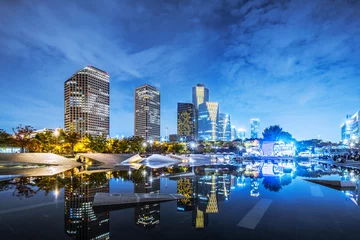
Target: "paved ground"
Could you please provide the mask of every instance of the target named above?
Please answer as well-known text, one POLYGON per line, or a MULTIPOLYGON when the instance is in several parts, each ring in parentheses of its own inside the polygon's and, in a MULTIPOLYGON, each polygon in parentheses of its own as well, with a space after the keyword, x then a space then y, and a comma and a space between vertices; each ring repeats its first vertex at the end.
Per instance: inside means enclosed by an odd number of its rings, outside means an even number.
POLYGON ((72 160, 55 154, 49 153, 18 153, 14 154, 0 154, 0 166, 2 166, 0 169, 0 175, 3 180, 7 176, 12 175, 31 176, 48 176, 60 173, 73 168, 80 166, 81 164, 72 160))

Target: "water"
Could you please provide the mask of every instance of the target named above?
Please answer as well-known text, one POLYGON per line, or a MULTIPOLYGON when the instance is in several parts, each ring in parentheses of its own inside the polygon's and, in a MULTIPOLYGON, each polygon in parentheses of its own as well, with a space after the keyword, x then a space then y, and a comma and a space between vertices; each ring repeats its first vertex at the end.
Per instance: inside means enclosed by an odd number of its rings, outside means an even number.
POLYGON ((342 191, 303 180, 309 178, 357 181, 357 173, 320 164, 309 166, 267 164, 262 167, 252 163, 241 166, 201 166, 193 169, 184 167, 165 170, 142 169, 135 171, 96 173, 88 175, 79 175, 72 171, 50 177, 18 178, 11 181, 0 181, 0 239, 139 239, 143 238, 152 239, 216 239, 358 239, 360 231, 358 226, 360 222, 359 193, 357 189, 342 191), (108 209, 94 208, 92 202, 96 192, 125 193, 139 192, 148 193, 180 193, 190 198, 169 202, 152 204, 123 209, 117 208, 108 209), (194 172, 195 176, 180 177, 183 171, 194 172), (167 174, 177 174, 177 178, 166 178, 167 174))

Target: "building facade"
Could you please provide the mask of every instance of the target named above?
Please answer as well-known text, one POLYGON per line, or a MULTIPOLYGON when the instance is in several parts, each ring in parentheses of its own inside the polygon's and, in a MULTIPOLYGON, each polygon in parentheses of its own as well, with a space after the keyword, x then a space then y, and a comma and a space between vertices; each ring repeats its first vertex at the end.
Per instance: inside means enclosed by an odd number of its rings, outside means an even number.
POLYGON ((184 139, 184 141, 193 141, 197 139, 196 124, 196 110, 194 104, 190 103, 178 103, 177 106, 177 134, 179 137, 184 139))
POLYGON ((231 126, 231 139, 232 141, 236 139, 237 139, 237 134, 236 127, 235 126, 231 126))
POLYGON ((135 89, 134 94, 134 136, 138 136, 143 138, 147 141, 149 140, 160 141, 160 93, 158 89, 148 84, 145 84, 135 89))
POLYGON ((218 120, 219 126, 219 140, 224 141, 231 141, 231 128, 230 115, 228 114, 220 113, 219 116, 219 122, 218 120))
POLYGON ((251 127, 251 138, 258 138, 259 136, 260 120, 259 118, 252 118, 250 119, 251 127))
POLYGON ((209 89, 204 86, 206 85, 198 83, 200 84, 198 84, 192 88, 192 101, 196 109, 199 109, 199 105, 201 104, 209 101, 209 89))
POLYGON ((206 140, 214 141, 218 139, 218 128, 219 108, 219 104, 216 102, 205 102, 199 105, 198 116, 198 140, 203 140, 208 141, 206 140))
POLYGON ((238 136, 237 134, 238 138, 239 139, 240 139, 244 141, 246 137, 246 130, 242 128, 240 129, 238 129, 238 136))
POLYGON ((96 136, 100 135, 109 136, 110 114, 110 86, 109 75, 104 71, 92 66, 88 66, 81 69, 72 75, 69 79, 65 81, 64 88, 64 121, 65 131, 73 130, 79 133, 81 137, 88 135, 96 136))
POLYGON ((346 119, 342 125, 341 128, 341 139, 342 141, 355 140, 359 140, 360 136, 360 121, 359 117, 360 111, 359 111, 352 115, 346 115, 346 119))

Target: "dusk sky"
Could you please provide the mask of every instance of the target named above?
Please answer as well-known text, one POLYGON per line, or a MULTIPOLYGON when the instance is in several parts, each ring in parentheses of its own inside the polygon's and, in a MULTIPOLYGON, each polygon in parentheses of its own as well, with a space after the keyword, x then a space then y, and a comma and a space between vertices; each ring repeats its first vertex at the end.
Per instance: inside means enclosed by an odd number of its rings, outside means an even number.
POLYGON ((1 103, 0 128, 10 131, 19 124, 30 125, 38 129, 63 127, 64 95, 64 82, 76 71, 89 64, 108 72, 110 76, 111 93, 110 133, 112 137, 117 135, 133 136, 133 92, 135 87, 148 83, 158 87, 161 93, 161 132, 165 136, 165 126, 169 129, 168 134, 176 133, 176 102, 191 102, 191 87, 199 83, 205 84, 210 90, 210 101, 220 102, 220 112, 230 113, 232 124, 239 128, 245 128, 249 137, 250 117, 261 118, 261 130, 271 125, 278 124, 299 140, 317 138, 319 134, 323 140, 340 141, 340 126, 346 115, 360 110, 360 1, 352 0, 328 1, 324 0, 274 1, 209 1, 112 0, 100 1, 33 1, 1 0, 0 5, 0 73, 1 103))

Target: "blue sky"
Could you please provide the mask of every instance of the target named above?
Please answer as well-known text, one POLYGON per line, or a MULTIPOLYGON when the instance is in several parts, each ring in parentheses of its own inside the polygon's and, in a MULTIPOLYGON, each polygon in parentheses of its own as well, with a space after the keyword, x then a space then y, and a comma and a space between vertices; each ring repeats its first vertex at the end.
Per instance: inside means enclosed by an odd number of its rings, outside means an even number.
POLYGON ((133 88, 148 82, 161 90, 161 123, 163 136, 167 126, 170 133, 176 133, 176 102, 191 102, 191 87, 200 81, 210 89, 210 100, 219 102, 221 112, 231 114, 232 125, 250 130, 250 117, 259 117, 261 121, 261 130, 269 125, 278 124, 298 139, 316 138, 319 134, 325 140, 340 141, 340 125, 346 114, 352 114, 360 109, 360 1, 303 1, 194 1, 159 1, 145 0, 114 1, 17 1, 0 1, 0 82, 2 110, 0 116, 0 127, 9 131, 20 123, 39 128, 63 127, 63 82, 77 70, 89 64, 105 70, 110 74, 111 88, 111 135, 133 135, 133 88))

